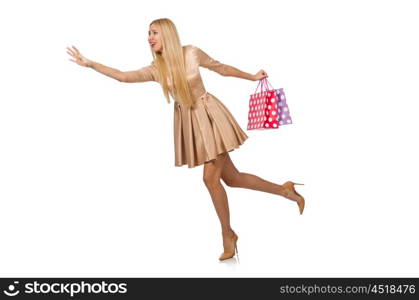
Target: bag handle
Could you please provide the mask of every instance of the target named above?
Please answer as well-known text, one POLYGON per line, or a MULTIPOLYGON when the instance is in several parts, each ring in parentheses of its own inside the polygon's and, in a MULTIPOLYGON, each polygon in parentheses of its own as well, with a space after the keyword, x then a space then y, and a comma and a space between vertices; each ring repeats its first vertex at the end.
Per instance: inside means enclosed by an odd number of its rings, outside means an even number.
POLYGON ((274 88, 271 84, 267 79, 267 77, 264 78, 260 79, 257 87, 254 93, 254 95, 257 91, 259 87, 260 84, 261 86, 261 91, 262 93, 264 86, 265 88, 265 90, 269 90, 269 88, 268 83, 273 90, 274 88))
POLYGON ((260 85, 261 85, 261 93, 263 90, 263 85, 260 84, 263 83, 262 80, 263 79, 259 80, 257 87, 254 93, 255 95, 257 91, 260 85))
POLYGON ((266 90, 270 90, 269 89, 268 83, 273 90, 274 88, 267 79, 267 77, 266 77, 262 79, 263 81, 264 86, 265 84, 266 90))
POLYGON ((265 78, 264 77, 262 80, 261 78, 262 84, 262 86, 264 86, 266 91, 270 90, 269 89, 269 88, 266 82, 265 78))

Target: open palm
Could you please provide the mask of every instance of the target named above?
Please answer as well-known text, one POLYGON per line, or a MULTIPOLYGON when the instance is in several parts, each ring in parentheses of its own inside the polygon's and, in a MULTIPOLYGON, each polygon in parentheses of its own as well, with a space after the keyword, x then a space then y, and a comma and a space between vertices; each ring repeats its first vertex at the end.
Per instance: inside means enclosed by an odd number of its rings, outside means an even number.
POLYGON ((72 49, 68 47, 67 48, 67 53, 73 57, 75 59, 68 59, 82 66, 87 67, 88 67, 91 61, 84 57, 80 52, 75 46, 72 46, 72 49))

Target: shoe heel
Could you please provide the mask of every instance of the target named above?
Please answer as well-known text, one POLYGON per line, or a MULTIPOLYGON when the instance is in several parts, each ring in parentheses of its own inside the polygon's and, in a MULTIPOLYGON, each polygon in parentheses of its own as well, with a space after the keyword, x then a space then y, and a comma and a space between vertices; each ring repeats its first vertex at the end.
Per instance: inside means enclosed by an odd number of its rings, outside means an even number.
POLYGON ((236 243, 235 248, 236 254, 238 262, 240 263, 238 251, 237 245, 236 243))
POLYGON ((238 237, 236 233, 235 235, 236 239, 235 240, 235 252, 237 256, 238 262, 240 262, 239 259, 238 249, 237 245, 238 237))
MULTIPOLYGON (((294 192, 294 193, 303 198, 303 201, 305 201, 303 196, 296 191, 294 185, 305 185, 302 183, 297 183, 291 182, 293 183, 293 187, 292 188, 294 192)), ((300 214, 301 216, 304 210, 305 202, 304 203, 302 209, 302 211, 300 211, 300 214)))

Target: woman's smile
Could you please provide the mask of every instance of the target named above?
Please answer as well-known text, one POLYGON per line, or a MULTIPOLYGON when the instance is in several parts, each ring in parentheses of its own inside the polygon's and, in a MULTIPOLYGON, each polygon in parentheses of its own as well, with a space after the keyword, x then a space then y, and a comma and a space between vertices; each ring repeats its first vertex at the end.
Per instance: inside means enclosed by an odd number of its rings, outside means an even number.
POLYGON ((148 41, 153 51, 157 52, 162 50, 162 48, 160 36, 160 31, 158 26, 154 24, 152 24, 149 29, 148 34, 148 41))

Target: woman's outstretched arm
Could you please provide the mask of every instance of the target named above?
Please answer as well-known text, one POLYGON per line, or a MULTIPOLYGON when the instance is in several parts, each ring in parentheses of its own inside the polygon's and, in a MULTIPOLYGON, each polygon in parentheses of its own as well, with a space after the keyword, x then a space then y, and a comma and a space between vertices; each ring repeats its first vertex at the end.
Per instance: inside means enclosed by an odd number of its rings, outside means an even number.
POLYGON ((84 57, 76 47, 72 46, 73 50, 67 47, 68 51, 66 52, 76 59, 75 60, 69 59, 72 61, 82 66, 86 67, 91 68, 98 72, 121 82, 137 82, 156 81, 157 73, 153 63, 148 66, 138 69, 139 70, 124 72, 119 70, 88 59, 84 57))
POLYGON ((132 83, 139 82, 156 81, 156 73, 157 71, 153 65, 153 64, 141 68, 137 70, 124 72, 114 68, 109 67, 94 61, 90 61, 87 66, 105 75, 115 79, 121 82, 132 83))
POLYGON ((87 66, 87 67, 91 68, 96 71, 109 77, 122 82, 123 80, 123 72, 119 70, 102 64, 94 61, 89 60, 87 66))
POLYGON ((143 67, 137 70, 132 71, 122 72, 122 75, 120 75, 122 79, 120 81, 128 83, 141 82, 154 81, 158 82, 158 73, 156 68, 153 62, 149 65, 143 67))

